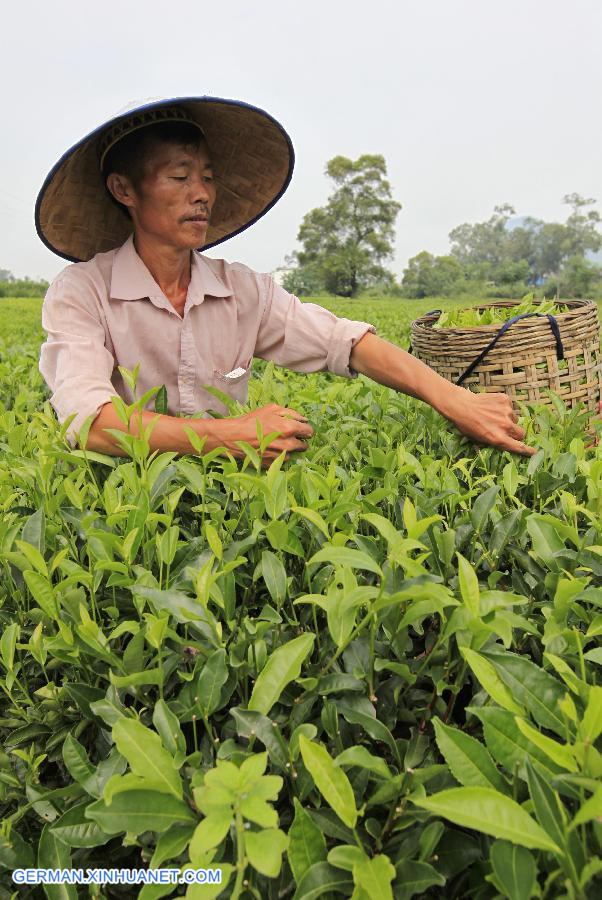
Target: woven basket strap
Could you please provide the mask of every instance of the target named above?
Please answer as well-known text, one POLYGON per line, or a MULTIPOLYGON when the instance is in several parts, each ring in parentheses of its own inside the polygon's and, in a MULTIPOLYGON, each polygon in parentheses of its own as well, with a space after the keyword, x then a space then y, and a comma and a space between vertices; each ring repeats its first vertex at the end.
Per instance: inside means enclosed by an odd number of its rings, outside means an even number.
MULTIPOLYGON (((436 314, 441 315, 443 310, 439 309, 435 309, 426 313, 425 316, 428 316, 436 314)), ((411 341, 407 352, 411 354, 413 354, 413 350, 411 341)))
POLYGON ((456 385, 461 385, 466 378, 470 376, 477 366, 485 359, 488 354, 495 346, 499 340, 512 324, 526 317, 541 316, 546 315, 556 342, 556 352, 558 360, 564 359, 564 350, 559 328, 557 321, 554 315, 534 312, 535 313, 526 313, 513 317, 504 323, 491 341, 485 348, 466 369, 456 381, 456 385))

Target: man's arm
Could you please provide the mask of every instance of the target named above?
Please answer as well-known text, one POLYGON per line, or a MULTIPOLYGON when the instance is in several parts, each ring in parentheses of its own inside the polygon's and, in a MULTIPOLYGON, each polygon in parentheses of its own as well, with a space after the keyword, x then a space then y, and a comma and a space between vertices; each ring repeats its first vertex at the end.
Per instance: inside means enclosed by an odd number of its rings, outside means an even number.
MULTIPOLYGON (((206 437, 202 452, 208 453, 217 448, 222 448, 237 458, 244 458, 244 451, 238 446, 237 441, 245 441, 255 448, 259 448, 257 437, 257 419, 261 424, 263 436, 276 432, 282 436, 272 439, 262 455, 262 466, 266 467, 284 450, 288 459, 291 452, 307 449, 307 443, 301 439, 311 437, 313 431, 306 418, 294 410, 273 403, 241 416, 213 420, 209 418, 198 419, 182 418, 143 410, 134 412, 129 421, 129 433, 138 436, 140 423, 144 431, 150 423, 155 422, 148 441, 151 450, 171 451, 181 454, 192 454, 198 452, 191 444, 185 429, 189 428, 201 438, 206 437)), ((126 433, 128 429, 115 410, 114 405, 110 402, 103 405, 90 427, 85 448, 111 455, 126 456, 116 437, 104 429, 113 429, 126 433)))
POLYGON ((464 435, 477 442, 525 455, 533 455, 537 450, 522 443, 525 433, 519 426, 509 398, 504 393, 474 393, 443 378, 430 367, 391 342, 385 340, 372 333, 366 333, 353 347, 350 356, 350 367, 379 383, 424 401, 433 407, 456 426, 464 435))
MULTIPOLYGON (((224 446, 231 430, 231 419, 192 419, 166 415, 144 410, 134 412, 129 423, 129 433, 138 436, 140 422, 143 432, 152 421, 154 425, 149 438, 150 450, 171 451, 181 454, 191 454, 196 453, 186 433, 187 426, 201 438, 206 436, 203 452, 209 452, 219 446, 224 446)), ((114 436, 105 429, 114 429, 126 434, 128 430, 111 402, 103 405, 90 428, 85 446, 86 449, 117 456, 127 456, 114 436)))
POLYGON ((342 377, 356 378, 357 374, 349 369, 350 350, 354 343, 368 331, 375 333, 376 327, 369 323, 338 316, 324 307, 312 302, 303 302, 274 281, 270 276, 260 275, 264 289, 264 312, 258 331, 254 355, 297 372, 306 373, 329 371, 342 377))

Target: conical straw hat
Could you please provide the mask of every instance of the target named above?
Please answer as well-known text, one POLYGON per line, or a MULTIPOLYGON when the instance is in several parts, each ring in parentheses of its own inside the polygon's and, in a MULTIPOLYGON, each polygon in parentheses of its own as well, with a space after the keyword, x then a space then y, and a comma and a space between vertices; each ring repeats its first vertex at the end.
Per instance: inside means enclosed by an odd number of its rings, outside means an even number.
POLYGON ((213 162, 217 193, 204 245, 199 250, 208 249, 245 230, 267 212, 283 194, 291 179, 294 162, 292 142, 283 127, 265 111, 240 101, 202 96, 164 99, 144 103, 119 113, 72 146, 51 169, 37 197, 35 212, 36 229, 41 239, 50 250, 69 261, 87 261, 97 253, 113 249, 121 245, 133 230, 131 219, 109 196, 101 174, 101 158, 112 143, 129 132, 152 122, 175 119, 194 120, 205 134, 213 162))

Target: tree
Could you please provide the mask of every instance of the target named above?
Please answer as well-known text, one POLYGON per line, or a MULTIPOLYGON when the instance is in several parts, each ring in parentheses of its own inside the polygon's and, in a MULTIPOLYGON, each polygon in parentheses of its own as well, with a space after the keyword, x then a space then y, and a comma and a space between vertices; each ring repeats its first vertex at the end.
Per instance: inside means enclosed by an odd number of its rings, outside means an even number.
POLYGON ((597 252, 602 246, 602 236, 596 228, 602 220, 600 214, 595 210, 590 210, 585 214, 585 207, 596 204, 596 200, 592 198, 586 199, 575 193, 564 195, 563 203, 570 205, 572 209, 571 215, 567 218, 566 227, 570 235, 571 251, 571 256, 584 256, 587 251, 597 252))
POLYGON ((323 290, 323 281, 321 272, 316 264, 309 264, 302 266, 297 264, 296 254, 291 254, 285 258, 285 263, 292 268, 283 276, 282 284, 285 290, 297 296, 311 296, 323 290))
POLYGON ((14 280, 14 277, 11 271, 0 268, 0 282, 9 282, 14 280))
POLYGON ((571 256, 571 248, 572 244, 569 232, 565 224, 557 223, 545 223, 541 222, 536 236, 534 247, 534 256, 533 265, 535 276, 538 280, 544 280, 558 275, 567 259, 571 256))
POLYGON ((493 279, 497 285, 510 285, 520 283, 526 283, 530 274, 530 269, 529 262, 524 259, 516 261, 510 259, 506 259, 494 270, 493 279))
POLYGON ((502 264, 508 257, 509 252, 507 223, 516 210, 509 204, 502 204, 494 207, 494 214, 485 222, 472 224, 466 223, 455 228, 449 234, 451 245, 451 253, 463 266, 479 265, 479 278, 487 278, 491 276, 493 270, 502 264))
POLYGON ((394 222, 402 205, 392 199, 390 185, 386 178, 386 165, 383 155, 362 155, 355 161, 339 155, 328 161, 325 172, 334 183, 335 188, 326 205, 312 210, 304 216, 298 234, 302 249, 294 255, 299 267, 319 276, 323 288, 338 295, 352 297, 360 290, 390 278, 390 274, 381 264, 393 254, 394 222))
POLYGON ((460 262, 452 256, 443 256, 435 257, 426 251, 422 252, 410 259, 407 268, 403 271, 402 285, 404 294, 409 297, 416 298, 431 296, 452 296, 460 291, 464 284, 464 269, 460 262))
POLYGON ((588 208, 597 202, 591 198, 587 199, 576 193, 563 196, 563 202, 572 208, 565 223, 546 222, 532 217, 525 217, 517 227, 507 227, 515 208, 507 204, 495 207, 493 216, 486 222, 460 225, 450 232, 451 252, 464 266, 467 277, 471 280, 490 280, 500 284, 522 279, 509 278, 513 271, 522 272, 528 266, 526 283, 537 284, 549 278, 557 279, 570 258, 583 257, 589 251, 596 251, 602 247, 602 237, 597 227, 602 220, 598 212, 588 208))
POLYGON ((562 270, 558 292, 566 297, 590 297, 594 288, 599 284, 602 273, 598 267, 581 256, 571 256, 562 270))

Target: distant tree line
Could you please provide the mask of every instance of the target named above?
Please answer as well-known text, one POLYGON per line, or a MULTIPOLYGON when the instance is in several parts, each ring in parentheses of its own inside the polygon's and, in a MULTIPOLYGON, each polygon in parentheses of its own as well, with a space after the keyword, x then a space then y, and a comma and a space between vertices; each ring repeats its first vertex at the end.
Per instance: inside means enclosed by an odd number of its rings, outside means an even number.
POLYGON ((304 216, 297 237, 302 248, 286 257, 288 270, 283 279, 284 288, 300 296, 327 293, 350 297, 363 293, 397 295, 415 298, 467 294, 496 297, 515 296, 535 288, 547 296, 558 294, 565 296, 602 295, 602 269, 587 256, 602 249, 602 235, 598 229, 602 217, 593 207, 597 201, 572 193, 562 200, 571 209, 564 223, 547 222, 531 217, 514 220, 515 209, 507 203, 496 207, 493 214, 486 222, 461 224, 450 232, 450 253, 439 257, 425 250, 410 259, 399 280, 384 264, 393 256, 394 224, 402 205, 392 198, 384 157, 380 155, 362 155, 355 161, 339 155, 328 161, 325 171, 333 183, 333 190, 325 206, 313 209, 304 216))
POLYGON ((35 280, 27 277, 22 279, 16 279, 10 271, 6 269, 0 269, 0 298, 5 297, 35 297, 44 296, 47 290, 49 285, 48 281, 42 280, 35 280))
POLYGON ((478 288, 493 296, 515 295, 524 289, 540 288, 544 295, 582 296, 599 293, 602 287, 602 270, 586 254, 598 252, 602 246, 602 236, 597 228, 601 220, 598 211, 589 208, 597 202, 574 193, 565 196, 562 201, 571 208, 565 223, 552 223, 529 217, 522 218, 515 225, 510 222, 516 211, 508 204, 495 207, 494 213, 486 222, 460 225, 450 232, 450 255, 436 256, 424 251, 411 259, 403 273, 401 285, 404 294, 410 297, 451 296, 478 288))

